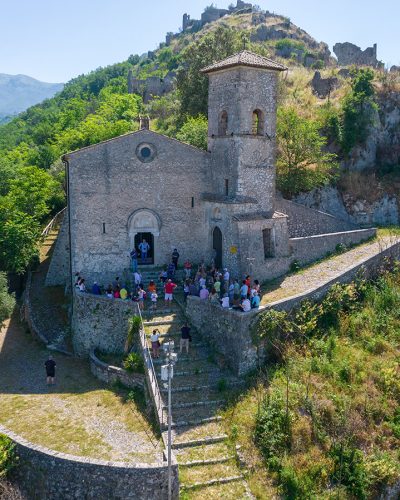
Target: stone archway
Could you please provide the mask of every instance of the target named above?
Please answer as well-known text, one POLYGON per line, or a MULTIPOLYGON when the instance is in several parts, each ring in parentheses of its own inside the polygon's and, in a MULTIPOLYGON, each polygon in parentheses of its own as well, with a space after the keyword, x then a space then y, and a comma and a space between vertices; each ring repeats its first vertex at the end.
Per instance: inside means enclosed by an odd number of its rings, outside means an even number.
POLYGON ((138 242, 143 237, 147 239, 151 247, 148 258, 143 264, 157 264, 157 255, 158 251, 157 244, 161 226, 160 219, 156 213, 149 209, 141 209, 136 211, 129 217, 128 224, 128 229, 130 249, 131 251, 134 246, 138 251, 138 242))
POLYGON ((219 227, 217 226, 216 226, 213 231, 212 237, 213 241, 214 261, 217 268, 221 269, 222 267, 223 245, 223 238, 222 233, 219 227))

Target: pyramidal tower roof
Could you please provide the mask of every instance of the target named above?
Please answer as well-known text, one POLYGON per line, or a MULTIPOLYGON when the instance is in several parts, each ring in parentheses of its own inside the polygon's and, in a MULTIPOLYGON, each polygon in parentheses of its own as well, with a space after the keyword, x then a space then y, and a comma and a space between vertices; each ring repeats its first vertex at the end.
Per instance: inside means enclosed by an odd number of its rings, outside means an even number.
POLYGON ((201 72, 205 74, 237 66, 243 66, 273 70, 278 71, 284 71, 288 69, 287 67, 277 62, 265 57, 246 50, 244 50, 225 59, 212 64, 202 69, 201 72))

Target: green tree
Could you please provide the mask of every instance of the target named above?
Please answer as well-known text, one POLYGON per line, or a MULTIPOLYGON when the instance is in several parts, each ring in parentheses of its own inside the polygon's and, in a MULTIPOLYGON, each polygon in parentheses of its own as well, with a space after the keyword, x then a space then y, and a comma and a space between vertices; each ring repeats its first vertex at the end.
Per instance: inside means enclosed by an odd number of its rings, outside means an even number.
POLYGON ((20 274, 24 272, 30 263, 38 254, 38 249, 37 244, 40 237, 40 226, 36 218, 21 212, 12 207, 7 199, 3 197, 0 201, 0 270, 15 272, 20 274))
POLYGON ((207 115, 208 95, 208 83, 207 76, 200 73, 201 69, 217 60, 226 58, 240 49, 240 33, 220 25, 216 30, 206 35, 199 40, 189 46, 182 55, 182 59, 185 61, 186 65, 178 71, 177 78, 177 87, 180 95, 181 105, 180 113, 182 122, 185 119, 186 115, 195 116, 199 114, 207 115))
POLYGON ((15 305, 15 300, 14 296, 8 293, 7 278, 6 273, 0 271, 0 328, 2 327, 5 320, 9 318, 12 312, 15 305))
POLYGON ((301 117, 293 107, 279 108, 278 113, 277 129, 278 149, 277 172, 277 185, 283 194, 290 197, 300 192, 309 190, 327 183, 333 178, 337 169, 337 165, 334 161, 336 157, 324 150, 327 142, 326 138, 320 134, 318 122, 301 117))
POLYGON ((344 99, 342 109, 343 114, 342 119, 342 139, 341 144, 344 152, 349 153, 354 146, 365 142, 368 135, 368 128, 373 122, 374 113, 377 109, 377 105, 374 101, 375 90, 373 85, 374 73, 371 69, 358 69, 353 72, 353 79, 351 85, 351 90, 344 99))
POLYGON ((189 117, 186 121, 177 135, 177 139, 190 144, 201 149, 207 150, 208 121, 204 115, 199 115, 196 117, 189 117))
POLYGON ((10 181, 10 188, 7 197, 9 203, 16 212, 20 212, 28 215, 34 218, 38 221, 42 221, 48 214, 50 210, 49 201, 59 187, 51 176, 47 172, 36 167, 31 166, 20 168, 18 171, 15 178, 10 181))

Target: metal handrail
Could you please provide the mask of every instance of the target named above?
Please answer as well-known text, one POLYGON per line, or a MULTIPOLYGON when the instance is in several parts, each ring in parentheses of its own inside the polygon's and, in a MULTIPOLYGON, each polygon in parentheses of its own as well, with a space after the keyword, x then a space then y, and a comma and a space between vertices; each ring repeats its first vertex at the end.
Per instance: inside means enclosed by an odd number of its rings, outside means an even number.
POLYGON ((49 233, 64 213, 67 207, 64 207, 63 209, 58 212, 46 226, 42 232, 41 234, 42 238, 45 238, 49 233))
POLYGON ((139 332, 140 336, 141 344, 145 361, 145 366, 147 368, 154 399, 156 405, 157 415, 160 421, 161 428, 164 424, 164 408, 154 366, 152 359, 145 332, 143 318, 139 306, 137 305, 138 310, 141 323, 141 327, 139 332))

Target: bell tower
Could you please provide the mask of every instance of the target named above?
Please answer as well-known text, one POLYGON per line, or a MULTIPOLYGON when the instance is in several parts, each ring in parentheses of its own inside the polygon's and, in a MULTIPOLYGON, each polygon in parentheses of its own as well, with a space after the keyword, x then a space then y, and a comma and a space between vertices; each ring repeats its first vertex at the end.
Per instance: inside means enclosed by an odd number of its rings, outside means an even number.
POLYGON ((212 156, 212 172, 215 194, 236 200, 252 198, 257 201, 254 210, 272 213, 274 208, 275 188, 276 115, 278 83, 278 74, 288 68, 276 62, 245 50, 205 68, 201 71, 209 76, 208 135, 208 148, 212 156))

